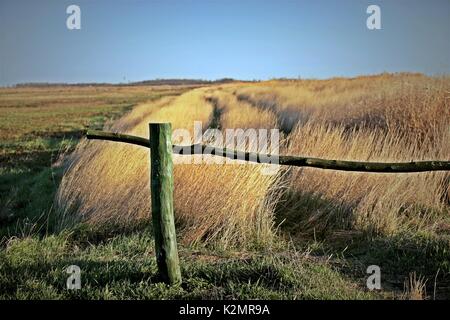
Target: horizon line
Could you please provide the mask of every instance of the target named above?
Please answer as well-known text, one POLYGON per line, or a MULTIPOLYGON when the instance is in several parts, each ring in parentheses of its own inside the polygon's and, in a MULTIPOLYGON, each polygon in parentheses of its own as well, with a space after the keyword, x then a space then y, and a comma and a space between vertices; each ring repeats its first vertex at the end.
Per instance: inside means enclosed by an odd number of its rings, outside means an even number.
POLYGON ((304 78, 300 76, 296 77, 273 77, 265 79, 238 79, 231 77, 225 77, 213 79, 195 78, 182 77, 178 78, 157 78, 142 80, 123 82, 98 82, 94 81, 90 82, 50 82, 42 81, 20 82, 12 84, 0 85, 0 88, 37 87, 64 86, 126 86, 149 85, 171 85, 220 84, 239 82, 259 82, 279 80, 282 81, 307 80, 318 80, 343 79, 353 79, 361 77, 375 77, 385 75, 395 76, 400 75, 405 75, 431 77, 445 77, 450 76, 450 73, 443 73, 430 75, 422 72, 407 71, 389 72, 385 71, 385 72, 365 74, 361 74, 349 76, 345 76, 339 75, 321 78, 322 77, 306 77, 304 78))

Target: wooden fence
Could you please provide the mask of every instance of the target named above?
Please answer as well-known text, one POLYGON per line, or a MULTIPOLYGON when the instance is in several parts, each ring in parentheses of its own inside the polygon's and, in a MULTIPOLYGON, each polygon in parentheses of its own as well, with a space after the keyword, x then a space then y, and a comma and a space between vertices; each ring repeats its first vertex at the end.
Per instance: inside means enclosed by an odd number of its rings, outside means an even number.
MULTIPOLYGON (((156 259, 159 273, 163 281, 170 284, 176 284, 181 282, 181 276, 175 230, 173 208, 173 170, 172 153, 184 155, 202 154, 207 147, 209 154, 259 163, 265 163, 263 159, 269 159, 274 155, 267 155, 250 152, 246 152, 223 148, 217 148, 205 145, 176 146, 171 143, 172 132, 170 123, 149 123, 150 139, 123 134, 98 131, 87 131, 86 138, 91 139, 106 140, 127 143, 150 148, 150 179, 152 220, 154 232, 156 259)), ((367 162, 332 160, 295 156, 278 155, 278 164, 300 167, 309 167, 347 171, 386 173, 406 173, 432 171, 450 171, 450 161, 417 161, 398 163, 367 162)))

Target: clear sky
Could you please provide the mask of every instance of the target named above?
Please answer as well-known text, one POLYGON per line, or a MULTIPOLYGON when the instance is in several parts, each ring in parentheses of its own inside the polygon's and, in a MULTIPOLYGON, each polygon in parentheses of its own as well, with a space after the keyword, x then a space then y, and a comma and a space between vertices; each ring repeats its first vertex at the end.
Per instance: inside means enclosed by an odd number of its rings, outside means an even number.
POLYGON ((420 72, 431 74, 450 74, 450 0, 310 0, 271 1, 236 0, 210 1, 192 0, 108 0, 0 0, 0 86, 24 82, 124 82, 158 78, 192 78, 215 79, 225 77, 241 79, 265 79, 280 77, 320 78, 403 71, 420 72), (81 30, 69 30, 66 26, 66 9, 71 3, 81 7, 81 30), (381 30, 368 30, 366 26, 367 8, 371 3, 381 7, 381 30))

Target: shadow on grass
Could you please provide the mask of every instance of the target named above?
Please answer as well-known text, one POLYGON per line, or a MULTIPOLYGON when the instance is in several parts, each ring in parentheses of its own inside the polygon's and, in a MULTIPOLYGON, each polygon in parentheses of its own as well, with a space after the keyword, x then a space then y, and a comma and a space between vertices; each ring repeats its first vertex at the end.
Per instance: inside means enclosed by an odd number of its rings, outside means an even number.
POLYGON ((40 233, 49 231, 53 223, 52 205, 54 196, 62 174, 62 170, 55 168, 50 168, 42 168, 10 170, 0 175, 0 203, 1 207, 0 212, 0 238, 5 236, 26 235, 34 231, 40 233))
POLYGON ((347 230, 350 234, 354 221, 354 217, 350 203, 339 203, 327 199, 319 194, 307 192, 301 192, 288 190, 279 202, 275 211, 275 221, 276 225, 280 225, 280 230, 294 239, 299 238, 322 240, 326 240, 331 235, 337 231, 347 230))
POLYGON ((294 242, 298 249, 311 251, 312 255, 330 256, 334 257, 332 262, 338 270, 350 278, 363 280, 369 276, 366 272, 368 266, 375 265, 380 266, 382 277, 382 284, 389 290, 403 292, 405 282, 413 272, 426 279, 426 291, 429 298, 445 299, 450 298, 450 235, 431 232, 407 231, 400 231, 394 235, 382 235, 367 231, 359 231, 352 229, 354 218, 350 204, 341 203, 337 205, 316 194, 291 192, 286 194, 276 211, 276 220, 280 227, 281 233, 294 242))
POLYGON ((2 263, 2 277, 0 280, 3 298, 19 298, 32 299, 63 298, 96 299, 108 298, 108 294, 113 292, 108 292, 109 288, 112 290, 119 289, 126 292, 125 288, 139 284, 151 285, 161 281, 157 274, 155 263, 150 259, 146 261, 133 262, 132 260, 122 261, 105 261, 75 258, 66 258, 51 262, 39 262, 30 264, 12 265, 9 263, 2 263), (70 275, 66 271, 70 265, 76 265, 80 267, 81 271, 81 280, 82 290, 67 290, 66 285, 67 279, 70 275), (50 292, 49 296, 45 295, 50 292))
POLYGON ((394 236, 378 237, 373 239, 369 239, 353 243, 348 252, 349 257, 348 261, 352 263, 357 268, 365 272, 365 268, 370 265, 379 265, 386 285, 395 287, 400 290, 404 290, 404 284, 410 274, 415 273, 425 278, 427 295, 432 299, 435 293, 437 299, 446 299, 450 298, 450 237, 430 234, 399 234, 394 236))
POLYGON ((114 256, 107 252, 109 247, 105 247, 103 252, 80 252, 73 257, 64 256, 58 257, 52 256, 50 261, 40 260, 41 255, 34 260, 30 260, 20 251, 5 255, 0 262, 2 273, 0 280, 1 289, 0 298, 7 299, 155 299, 299 299, 337 299, 371 298, 371 294, 356 288, 335 272, 324 265, 319 265, 304 261, 299 265, 291 260, 263 257, 254 257, 246 259, 230 259, 222 258, 218 261, 208 262, 193 260, 182 256, 182 270, 183 284, 176 286, 165 285, 158 276, 154 257, 150 253, 134 257, 114 256), (81 290, 66 290, 66 283, 68 276, 66 270, 69 265, 78 265, 81 270, 81 290))

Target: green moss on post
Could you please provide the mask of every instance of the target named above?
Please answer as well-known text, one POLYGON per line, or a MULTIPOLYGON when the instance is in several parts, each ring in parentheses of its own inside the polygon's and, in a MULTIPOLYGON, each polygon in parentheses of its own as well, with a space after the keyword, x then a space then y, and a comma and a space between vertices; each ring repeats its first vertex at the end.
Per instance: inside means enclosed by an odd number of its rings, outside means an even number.
POLYGON ((177 247, 173 208, 173 168, 172 155, 171 132, 171 123, 150 123, 150 171, 151 193, 152 219, 153 223, 157 264, 159 272, 162 278, 166 283, 173 284, 181 283, 181 275, 177 247))

